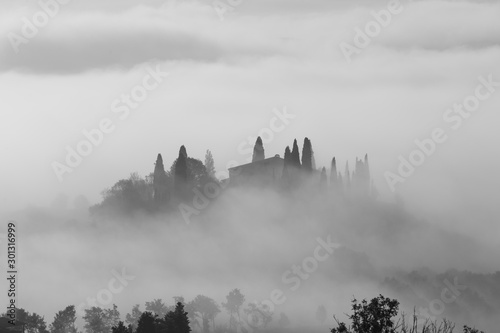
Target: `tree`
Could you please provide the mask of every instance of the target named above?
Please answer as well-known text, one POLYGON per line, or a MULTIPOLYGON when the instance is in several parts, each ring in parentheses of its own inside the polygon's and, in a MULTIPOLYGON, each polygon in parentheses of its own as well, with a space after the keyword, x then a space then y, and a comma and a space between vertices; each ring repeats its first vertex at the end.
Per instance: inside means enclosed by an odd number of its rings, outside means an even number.
POLYGON ((73 207, 77 210, 84 211, 88 211, 90 205, 89 201, 85 195, 81 194, 78 194, 73 201, 73 207))
POLYGON ((241 293, 239 289, 232 289, 226 297, 227 302, 221 305, 226 309, 230 316, 229 329, 236 329, 237 325, 235 314, 238 318, 238 323, 240 320, 240 310, 242 306, 245 301, 245 297, 241 293))
POLYGON ((67 306, 64 310, 60 311, 56 314, 53 322, 50 326, 50 331, 53 333, 78 333, 75 325, 76 317, 76 312, 75 308, 72 304, 71 306, 67 306))
POLYGON ((285 150, 284 157, 284 163, 282 175, 282 178, 285 184, 288 184, 290 179, 290 169, 289 171, 291 164, 291 152, 289 146, 287 146, 285 150))
POLYGON ((252 327, 255 330, 264 330, 269 324, 272 320, 273 313, 270 308, 267 304, 263 304, 249 303, 247 307, 244 311, 247 316, 247 321, 248 325, 252 327))
POLYGON ((48 329, 47 331, 47 326, 45 321, 44 318, 35 313, 33 313, 28 316, 28 318, 26 322, 27 324, 25 328, 26 329, 26 333, 49 333, 48 329))
POLYGON ((175 177, 174 182, 175 180, 175 191, 177 198, 185 198, 186 194, 186 188, 188 176, 187 152, 185 146, 181 146, 179 151, 179 155, 175 163, 175 169, 174 173, 175 177))
POLYGON ((176 306, 174 311, 170 311, 165 317, 164 321, 166 329, 166 333, 188 333, 192 330, 189 325, 190 322, 188 317, 188 313, 184 310, 184 306, 181 302, 177 302, 176 306))
POLYGON ((208 333, 208 324, 211 320, 213 328, 215 325, 215 318, 220 311, 219 307, 216 302, 212 299, 206 296, 202 295, 198 295, 193 301, 193 306, 195 311, 199 313, 202 319, 203 325, 203 331, 208 333))
POLYGON ((338 192, 339 190, 339 180, 337 176, 338 171, 337 173, 336 159, 334 156, 331 163, 330 178, 330 186, 334 191, 338 192))
POLYGON ((296 168, 300 168, 301 166, 299 149, 298 147, 297 140, 295 139, 293 144, 293 148, 291 154, 291 165, 296 168))
POLYGON ((120 320, 120 314, 115 304, 114 303, 112 309, 107 309, 105 310, 106 320, 106 326, 110 328, 113 326, 119 325, 118 324, 120 320))
POLYGON ((322 192, 326 192, 327 190, 328 185, 327 184, 328 180, 327 179, 326 168, 324 167, 323 166, 322 171, 320 177, 320 191, 322 192))
POLYGON ((265 154, 262 140, 260 136, 259 136, 256 141, 253 152, 252 163, 255 162, 260 161, 265 159, 265 154))
MULTIPOLYGON (((49 333, 44 318, 35 313, 30 314, 29 312, 21 308, 16 308, 16 321, 24 324, 24 333, 49 333)), ((5 314, 0 314, 0 317, 7 317, 7 313, 3 313, 5 314)))
POLYGON ((85 310, 85 314, 83 318, 85 321, 84 327, 87 333, 108 333, 113 326, 117 326, 119 322, 120 315, 116 305, 114 303, 112 309, 103 309, 99 307, 93 307, 85 310))
POLYGON ((142 314, 142 311, 140 311, 139 306, 140 308, 139 304, 135 304, 137 305, 133 306, 131 313, 126 315, 126 322, 130 325, 131 325, 134 330, 137 326, 139 320, 142 314))
POLYGON ((106 313, 102 308, 98 307, 91 307, 90 309, 86 309, 83 318, 85 321, 84 328, 87 333, 104 333, 109 331, 111 327, 106 325, 106 313))
POLYGON ((348 316, 352 323, 350 327, 348 328, 345 323, 339 321, 334 317, 337 322, 338 327, 331 330, 331 333, 396 333, 393 319, 398 313, 399 303, 396 299, 392 300, 381 295, 372 299, 369 304, 365 299, 359 304, 356 299, 353 299, 352 304, 353 315, 348 316))
POLYGON ((141 316, 138 322, 136 333, 155 333, 156 329, 156 322, 155 317, 152 312, 146 311, 141 315, 141 316))
POLYGON ((350 190, 351 186, 351 180, 350 176, 349 167, 348 161, 346 163, 344 179, 345 177, 345 187, 347 191, 346 192, 350 190))
POLYGON ((141 178, 137 173, 132 173, 128 179, 123 179, 114 184, 111 189, 106 189, 102 192, 103 200, 100 204, 95 205, 90 208, 91 215, 108 215, 123 214, 127 215, 136 211, 141 210, 150 211, 153 198, 153 184, 148 181, 148 179, 141 178))
POLYGON ((168 186, 167 177, 164 166, 162 155, 158 153, 157 158, 155 163, 155 167, 153 175, 153 180, 154 196, 153 194, 154 199, 157 204, 161 204, 165 203, 168 199, 168 186))
POLYGON ((122 321, 119 321, 117 325, 112 327, 112 330, 111 328, 112 333, 132 333, 132 330, 130 324, 129 327, 126 327, 122 321))
POLYGON ((317 310, 316 313, 316 318, 320 324, 324 324, 324 323, 326 320, 327 316, 326 309, 324 305, 320 305, 317 310))
POLYGON ((157 316, 161 318, 162 318, 167 314, 168 310, 167 306, 163 303, 161 299, 156 299, 151 302, 146 302, 146 311, 152 312, 153 313, 157 316))
POLYGON ((286 314, 284 313, 280 313, 280 318, 278 322, 278 325, 281 327, 285 328, 289 326, 290 324, 290 320, 286 314))
POLYGON ((312 145, 310 140, 306 137, 304 140, 302 154, 302 169, 308 173, 312 173, 313 169, 313 158, 312 145))
POLYGON ((214 161, 212 154, 210 150, 207 150, 206 153, 205 157, 205 161, 204 166, 205 164, 206 171, 209 176, 214 179, 216 178, 215 174, 215 170, 214 161))

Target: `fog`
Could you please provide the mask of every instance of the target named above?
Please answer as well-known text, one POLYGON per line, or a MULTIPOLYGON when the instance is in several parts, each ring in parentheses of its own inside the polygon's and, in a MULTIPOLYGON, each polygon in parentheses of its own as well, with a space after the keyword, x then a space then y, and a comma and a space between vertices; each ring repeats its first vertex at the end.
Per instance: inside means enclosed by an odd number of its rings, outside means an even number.
MULTIPOLYGON (((0 152, 2 156, 0 216, 5 226, 11 219, 18 223, 19 266, 18 306, 44 316, 49 325, 56 312, 96 296, 122 268, 135 277, 113 300, 124 319, 134 306, 160 297, 169 305, 181 294, 188 302, 201 293, 221 303, 230 290, 239 288, 248 302, 269 300, 274 289, 282 290, 286 301, 275 307, 272 325, 277 325, 280 313, 287 313, 293 327, 309 327, 325 333, 334 326, 333 315, 345 321, 353 297, 370 299, 380 294, 398 299, 406 312, 429 305, 456 276, 467 289, 453 304, 447 304, 443 316, 491 333, 497 328, 500 309, 498 196, 500 159, 497 152, 500 94, 497 83, 489 91, 483 80, 500 81, 499 4, 494 1, 401 1, 401 12, 364 48, 347 60, 340 43, 353 44, 356 26, 362 28, 374 18, 370 12, 388 9, 388 1, 244 1, 221 19, 209 1, 89 1, 61 5, 58 14, 30 40, 13 48, 9 33, 22 33, 23 16, 31 19, 40 8, 38 3, 0 4, 0 30, 5 37, 0 42, 0 152), (136 171, 143 178, 154 171, 156 155, 161 152, 166 170, 176 161, 180 145, 185 145, 189 156, 203 161, 207 148, 213 153, 218 180, 227 179, 229 168, 250 162, 257 137, 263 138, 266 157, 281 156, 296 138, 301 150, 304 137, 311 138, 318 174, 324 166, 329 179, 331 158, 336 157, 338 171, 343 174, 347 161, 352 173, 357 159, 368 155, 374 196, 369 199, 328 193, 321 196, 309 187, 290 193, 266 187, 229 186, 188 223, 174 203, 169 209, 153 213, 140 211, 103 217, 92 215, 87 208, 102 202, 101 192, 136 171), (314 254, 319 240, 329 236, 339 247, 293 290, 283 279, 285 272, 314 254), (103 119, 109 119, 113 127, 71 171, 58 174, 53 163, 67 164, 68 147, 75 150, 87 132, 99 127, 103 119), (408 161, 420 142, 430 139, 439 127, 446 137, 403 181, 391 186, 386 174, 400 175, 401 157, 408 161), (446 112, 476 93, 480 84, 490 95, 468 116, 452 122, 446 112), (128 107, 122 99, 154 72, 165 73, 136 107, 128 107), (327 321, 319 325, 315 317, 319 304, 327 308, 327 321), (88 198, 88 205, 78 206, 78 196, 88 198)), ((215 323, 227 324, 228 316, 223 309, 215 323)), ((3 278, 0 289, 8 290, 3 278)), ((2 290, 2 305, 8 301, 2 290)))

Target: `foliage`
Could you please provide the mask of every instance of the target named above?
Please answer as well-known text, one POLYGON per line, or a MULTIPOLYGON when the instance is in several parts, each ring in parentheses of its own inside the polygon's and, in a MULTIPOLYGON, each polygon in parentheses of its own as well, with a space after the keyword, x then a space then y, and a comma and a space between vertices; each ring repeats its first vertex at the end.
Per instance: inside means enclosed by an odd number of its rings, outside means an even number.
POLYGON ((260 136, 259 136, 256 141, 253 152, 252 161, 253 162, 257 162, 265 159, 265 153, 262 140, 260 136))
POLYGON ((352 322, 351 327, 348 329, 346 325, 337 321, 338 327, 331 330, 331 333, 395 333, 395 326, 392 318, 398 314, 399 302, 396 300, 392 300, 381 295, 373 299, 368 303, 365 299, 359 304, 356 299, 353 299, 352 304, 353 315, 350 315, 349 318, 352 322))
POLYGON ((53 322, 50 326, 50 331, 53 333, 78 333, 75 325, 76 317, 76 312, 75 308, 72 304, 71 306, 67 306, 64 310, 60 311, 56 314, 53 322))
POLYGON ((142 311, 140 311, 139 306, 140 308, 139 304, 135 304, 137 305, 133 306, 131 313, 126 315, 126 322, 130 325, 131 325, 134 330, 137 326, 137 324, 142 314, 142 311))
POLYGON ((90 208, 91 215, 113 215, 117 213, 129 214, 137 210, 151 211, 153 207, 153 185, 150 178, 143 179, 136 173, 132 173, 129 178, 120 180, 109 189, 107 189, 102 192, 103 200, 100 204, 95 205, 90 208))
POLYGON ((212 154, 210 150, 207 150, 206 153, 205 157, 205 161, 204 165, 206 169, 207 174, 213 179, 214 179, 216 178, 215 173, 215 165, 214 160, 212 154))
POLYGON ((240 310, 242 306, 245 301, 245 298, 243 294, 241 294, 240 290, 236 288, 229 292, 229 293, 226 297, 226 302, 221 305, 226 309, 230 316, 229 330, 236 329, 237 325, 235 314, 240 320, 240 310))

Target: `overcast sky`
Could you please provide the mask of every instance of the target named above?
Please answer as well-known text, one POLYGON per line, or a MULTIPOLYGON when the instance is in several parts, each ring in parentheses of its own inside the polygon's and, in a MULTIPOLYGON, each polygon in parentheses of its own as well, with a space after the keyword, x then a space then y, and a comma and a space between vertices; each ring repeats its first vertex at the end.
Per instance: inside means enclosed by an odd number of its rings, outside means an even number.
POLYGON ((218 171, 226 170, 229 161, 246 163, 248 155, 242 154, 241 143, 254 140, 263 128, 268 129, 277 109, 296 116, 265 145, 267 157, 280 153, 297 138, 301 143, 305 135, 312 140, 317 167, 328 166, 332 157, 337 156, 343 170, 346 161, 353 165, 356 158, 369 154, 372 177, 383 199, 392 200, 393 195, 384 177, 386 171, 397 173, 400 155, 407 158, 416 147, 414 141, 429 138, 434 128, 441 127, 449 138, 404 182, 395 187, 414 208, 433 214, 461 218, 460 228, 473 230, 498 227, 499 152, 500 86, 456 131, 442 118, 446 110, 475 92, 480 76, 500 82, 500 4, 495 1, 402 1, 390 21, 349 63, 339 47, 343 43, 353 45, 357 26, 361 29, 374 20, 371 11, 389 10, 387 1, 291 0, 243 0, 221 19, 209 0, 190 1, 74 0, 61 6, 36 33, 25 26, 36 18, 43 20, 40 5, 33 1, 0 2, 0 147, 2 175, 0 201, 5 210, 22 208, 29 204, 48 205, 59 192, 72 197, 84 193, 92 203, 99 201, 100 191, 135 171, 145 175, 153 171, 156 154, 162 153, 166 166, 170 166, 183 143, 189 155, 203 160, 206 149, 212 149, 218 171), (68 146, 74 149, 84 138, 82 131, 97 128, 104 118, 110 119, 113 129, 71 173, 64 174, 60 182, 53 169, 53 162, 64 164, 68 146), (114 101, 143 83, 149 69, 170 73, 125 117, 125 112, 113 112, 114 101))

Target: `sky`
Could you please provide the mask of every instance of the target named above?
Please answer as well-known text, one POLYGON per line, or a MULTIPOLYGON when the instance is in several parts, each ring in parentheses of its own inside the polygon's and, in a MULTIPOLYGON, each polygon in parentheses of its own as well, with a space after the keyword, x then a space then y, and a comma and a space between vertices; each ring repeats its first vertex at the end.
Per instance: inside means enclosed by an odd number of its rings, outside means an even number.
POLYGON ((2 165, 0 200, 3 211, 48 205, 61 192, 72 198, 82 193, 93 203, 100 201, 100 192, 135 171, 144 176, 153 171, 156 155, 161 152, 167 167, 173 162, 181 145, 185 145, 189 155, 203 160, 207 148, 212 151, 221 178, 230 165, 247 163, 248 152, 259 133, 269 136, 264 141, 267 156, 282 155, 286 146, 309 136, 313 144, 317 167, 328 167, 335 155, 343 170, 347 160, 353 167, 356 158, 369 154, 372 179, 383 200, 394 200, 394 190, 404 197, 410 208, 430 216, 446 216, 449 224, 493 242, 492 228, 499 232, 497 197, 500 161, 497 151, 500 96, 499 86, 454 130, 454 122, 443 120, 447 110, 475 93, 481 77, 499 82, 500 3, 493 1, 386 1, 260 0, 235 2, 223 13, 209 1, 121 1, 73 0, 59 3, 22 1, 0 3, 0 134, 2 165), (446 137, 412 174, 391 188, 387 180, 387 171, 397 175, 401 156, 407 159, 417 148, 415 141, 431 138, 434 128, 440 128, 446 137), (106 131, 76 167, 69 168, 65 162, 68 151, 87 139, 82 132, 98 128, 104 120, 106 131), (356 36, 375 22, 375 16, 384 21, 384 12, 390 14, 358 52, 346 52, 346 45, 356 47, 356 36), (128 108, 121 98, 134 92, 146 91, 141 101, 128 108), (283 127, 271 125, 277 113, 290 115, 283 127), (149 81, 150 72, 162 72, 157 81, 149 81), (54 164, 67 169, 58 177, 54 164), (146 79, 152 90, 140 90, 146 79))

